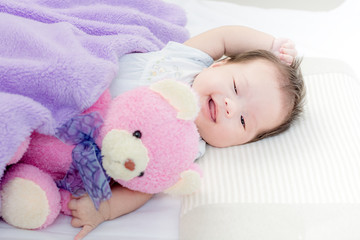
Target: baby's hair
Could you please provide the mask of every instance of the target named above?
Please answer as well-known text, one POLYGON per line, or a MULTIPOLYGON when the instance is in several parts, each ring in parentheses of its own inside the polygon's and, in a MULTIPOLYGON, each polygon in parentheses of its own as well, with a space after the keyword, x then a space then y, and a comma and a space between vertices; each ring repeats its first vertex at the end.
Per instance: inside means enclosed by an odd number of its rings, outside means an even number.
POLYGON ((242 63, 260 59, 266 60, 274 64, 278 70, 280 74, 280 85, 286 94, 286 98, 288 101, 290 110, 282 123, 278 126, 273 129, 262 132, 257 135, 251 142, 254 142, 267 137, 276 135, 288 129, 294 121, 299 118, 303 110, 304 101, 305 95, 305 89, 303 77, 301 71, 300 65, 302 60, 301 58, 296 58, 290 66, 281 62, 280 59, 270 52, 265 50, 255 50, 236 55, 227 59, 227 63, 242 63))

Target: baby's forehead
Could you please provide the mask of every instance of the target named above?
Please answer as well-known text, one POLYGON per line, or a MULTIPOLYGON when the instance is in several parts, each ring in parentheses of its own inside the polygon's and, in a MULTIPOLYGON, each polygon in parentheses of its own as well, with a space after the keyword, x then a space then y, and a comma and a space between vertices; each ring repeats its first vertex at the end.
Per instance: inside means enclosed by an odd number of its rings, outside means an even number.
POLYGON ((254 59, 254 64, 258 64, 259 67, 263 67, 268 69, 268 71, 275 73, 276 79, 280 87, 284 86, 289 84, 289 73, 287 69, 287 66, 279 61, 274 61, 270 59, 258 58, 260 59, 254 59))
POLYGON ((228 63, 233 64, 237 64, 245 67, 248 66, 248 67, 253 66, 263 67, 272 68, 275 70, 277 70, 280 66, 281 68, 281 62, 273 61, 270 59, 268 59, 260 57, 255 57, 257 58, 245 59, 241 60, 232 62, 231 61, 228 63))
POLYGON ((242 66, 238 68, 240 72, 247 68, 253 70, 254 72, 253 71, 254 74, 266 71, 270 74, 275 74, 276 78, 279 82, 286 81, 287 79, 287 73, 283 68, 283 66, 277 62, 274 62, 270 60, 261 58, 257 58, 255 59, 248 60, 244 61, 234 63, 242 66))

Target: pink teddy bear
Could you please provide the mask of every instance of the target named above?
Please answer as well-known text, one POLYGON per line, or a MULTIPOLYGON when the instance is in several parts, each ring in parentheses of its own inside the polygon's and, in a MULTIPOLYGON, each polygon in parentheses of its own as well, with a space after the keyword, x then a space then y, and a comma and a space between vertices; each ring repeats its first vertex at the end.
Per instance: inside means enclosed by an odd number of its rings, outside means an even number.
POLYGON ((59 139, 75 145, 68 145, 55 137, 34 133, 27 149, 20 161, 10 166, 1 182, 1 208, 2 218, 8 223, 19 228, 32 229, 41 229, 51 224, 61 212, 69 214, 67 204, 70 198, 69 190, 75 195, 91 191, 100 186, 100 191, 92 194, 95 207, 101 200, 108 199, 111 195, 110 187, 107 183, 110 178, 130 189, 150 193, 166 192, 172 194, 189 194, 199 189, 201 171, 198 165, 193 162, 198 153, 198 146, 199 136, 194 120, 199 112, 197 97, 193 92, 190 87, 174 80, 164 80, 153 84, 149 87, 142 87, 125 93, 112 100, 107 90, 98 101, 79 118, 82 122, 75 120, 70 121, 69 125, 64 125, 65 131, 58 134, 59 139), (87 179, 82 180, 80 188, 74 179, 82 170, 87 177, 101 182, 94 183, 87 179), (93 173, 91 165, 88 161, 87 154, 92 158, 99 157, 100 166, 95 165, 93 173), (81 135, 74 135, 74 125, 81 128, 81 135), (75 169, 77 163, 81 163, 83 168, 79 170, 75 169), (104 121, 100 127, 101 120, 95 111, 100 113, 104 121), (96 137, 95 142, 91 144, 91 139, 96 137), (60 185, 67 190, 59 189, 60 185), (90 144, 93 148, 88 152, 90 144), (88 127, 93 124, 95 128, 88 127))

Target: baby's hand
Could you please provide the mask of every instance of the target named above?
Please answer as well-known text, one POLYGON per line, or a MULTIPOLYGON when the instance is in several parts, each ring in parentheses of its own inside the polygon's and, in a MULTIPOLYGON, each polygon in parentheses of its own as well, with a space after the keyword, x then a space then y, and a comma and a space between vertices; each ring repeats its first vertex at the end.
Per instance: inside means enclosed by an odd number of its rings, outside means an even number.
POLYGON ((72 219, 71 224, 74 227, 82 227, 81 231, 75 236, 74 240, 79 240, 83 238, 94 229, 103 222, 110 218, 110 208, 108 202, 106 201, 101 202, 98 212, 96 209, 90 197, 86 194, 78 198, 72 197, 72 199, 69 203, 68 206, 71 211, 72 215, 72 219))
POLYGON ((282 62, 288 65, 291 65, 297 55, 297 50, 295 49, 295 45, 290 39, 282 38, 276 38, 273 43, 271 50, 271 52, 275 54, 282 62))

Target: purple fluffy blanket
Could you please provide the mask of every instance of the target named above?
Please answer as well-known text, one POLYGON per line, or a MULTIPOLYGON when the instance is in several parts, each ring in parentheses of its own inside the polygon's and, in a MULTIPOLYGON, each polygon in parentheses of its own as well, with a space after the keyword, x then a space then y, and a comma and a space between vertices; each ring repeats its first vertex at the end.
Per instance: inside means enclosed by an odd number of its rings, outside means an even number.
POLYGON ((125 54, 133 52, 145 52, 159 50, 170 40, 181 42, 187 39, 188 33, 185 27, 186 19, 184 11, 175 5, 156 0, 0 0, 0 179, 6 164, 14 154, 22 141, 34 131, 46 134, 53 134, 55 129, 67 120, 91 106, 105 90, 119 70, 117 64, 118 58, 125 54))

